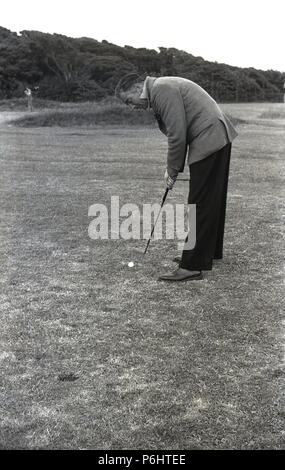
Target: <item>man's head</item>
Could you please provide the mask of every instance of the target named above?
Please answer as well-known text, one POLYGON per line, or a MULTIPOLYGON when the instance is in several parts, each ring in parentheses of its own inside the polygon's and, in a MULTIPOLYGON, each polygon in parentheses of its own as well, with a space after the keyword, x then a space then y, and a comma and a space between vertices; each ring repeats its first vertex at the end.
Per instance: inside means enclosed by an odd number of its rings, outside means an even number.
POLYGON ((140 98, 141 94, 142 94, 144 82, 138 75, 134 74, 128 74, 120 80, 115 90, 115 95, 126 104, 138 109, 146 109, 148 106, 148 98, 140 98))

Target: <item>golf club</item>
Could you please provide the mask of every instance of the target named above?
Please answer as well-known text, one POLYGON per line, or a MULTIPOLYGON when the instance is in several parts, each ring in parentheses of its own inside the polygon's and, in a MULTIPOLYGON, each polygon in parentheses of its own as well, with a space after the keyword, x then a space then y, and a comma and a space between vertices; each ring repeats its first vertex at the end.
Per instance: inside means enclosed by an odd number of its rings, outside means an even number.
POLYGON ((162 208, 165 202, 167 195, 169 191, 169 188, 166 188, 160 207, 160 209, 154 224, 152 228, 151 233, 149 238, 143 255, 145 255, 147 251, 148 247, 150 243, 150 241, 154 232, 155 227, 160 214, 162 208))

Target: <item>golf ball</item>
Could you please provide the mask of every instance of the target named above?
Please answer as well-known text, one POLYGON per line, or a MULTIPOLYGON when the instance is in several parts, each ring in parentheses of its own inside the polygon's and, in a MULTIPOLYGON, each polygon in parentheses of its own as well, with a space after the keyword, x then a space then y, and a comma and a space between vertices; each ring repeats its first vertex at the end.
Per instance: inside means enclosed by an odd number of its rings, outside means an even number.
POLYGON ((134 265, 134 261, 133 263, 132 261, 128 263, 128 267, 133 267, 134 265))

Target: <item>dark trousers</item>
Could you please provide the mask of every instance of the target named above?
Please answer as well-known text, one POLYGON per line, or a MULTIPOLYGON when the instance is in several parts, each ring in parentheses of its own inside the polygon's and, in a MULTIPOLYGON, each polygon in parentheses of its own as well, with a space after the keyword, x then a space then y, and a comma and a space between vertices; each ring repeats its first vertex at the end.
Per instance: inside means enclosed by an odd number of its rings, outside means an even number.
POLYGON ((190 165, 190 187, 188 201, 189 204, 196 204, 196 246, 192 249, 183 251, 180 267, 190 270, 212 270, 212 259, 221 259, 223 256, 223 245, 225 221, 226 209, 226 204, 231 148, 230 142, 224 147, 203 160, 190 165))

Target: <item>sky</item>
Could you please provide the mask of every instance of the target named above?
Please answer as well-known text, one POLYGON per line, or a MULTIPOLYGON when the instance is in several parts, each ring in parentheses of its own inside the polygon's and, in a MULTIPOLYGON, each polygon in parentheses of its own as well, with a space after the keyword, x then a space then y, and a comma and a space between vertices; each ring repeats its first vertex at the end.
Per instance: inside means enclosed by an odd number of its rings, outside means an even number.
POLYGON ((207 60, 220 62, 241 67, 252 67, 264 70, 272 69, 285 72, 285 55, 284 51, 285 37, 285 0, 143 0, 139 2, 134 0, 0 0, 0 25, 12 31, 31 30, 62 34, 72 37, 90 37, 100 41, 104 39, 112 43, 122 46, 126 45, 156 49, 160 47, 173 47, 203 58, 207 60))

